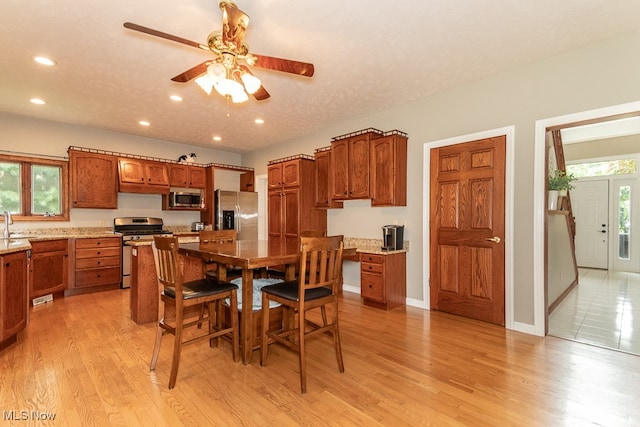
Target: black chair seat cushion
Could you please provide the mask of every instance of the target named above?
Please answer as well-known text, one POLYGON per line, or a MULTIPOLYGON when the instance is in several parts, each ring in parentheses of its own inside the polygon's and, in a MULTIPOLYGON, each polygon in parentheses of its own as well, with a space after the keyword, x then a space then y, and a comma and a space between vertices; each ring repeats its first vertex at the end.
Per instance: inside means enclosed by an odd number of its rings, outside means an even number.
MULTIPOLYGON (((190 299, 227 292, 238 288, 237 286, 231 283, 208 279, 201 279, 193 281, 185 282, 183 285, 183 299, 190 299)), ((175 298, 175 288, 171 287, 166 287, 164 290, 164 294, 169 297, 175 298)))
MULTIPOLYGON (((290 281, 277 284, 265 286, 262 289, 264 292, 294 301, 299 301, 298 294, 298 288, 299 284, 298 281, 290 281)), ((312 300, 325 297, 331 295, 332 292, 330 288, 324 287, 318 287, 320 288, 309 289, 305 291, 305 300, 312 300)))

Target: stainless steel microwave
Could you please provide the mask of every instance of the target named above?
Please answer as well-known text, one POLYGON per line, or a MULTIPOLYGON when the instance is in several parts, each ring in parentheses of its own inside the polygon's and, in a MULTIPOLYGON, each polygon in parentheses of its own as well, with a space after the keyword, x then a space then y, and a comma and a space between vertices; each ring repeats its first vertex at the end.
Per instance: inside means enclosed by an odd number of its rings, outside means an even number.
POLYGON ((183 192, 169 192, 169 207, 179 207, 198 208, 202 208, 202 197, 201 193, 183 192))

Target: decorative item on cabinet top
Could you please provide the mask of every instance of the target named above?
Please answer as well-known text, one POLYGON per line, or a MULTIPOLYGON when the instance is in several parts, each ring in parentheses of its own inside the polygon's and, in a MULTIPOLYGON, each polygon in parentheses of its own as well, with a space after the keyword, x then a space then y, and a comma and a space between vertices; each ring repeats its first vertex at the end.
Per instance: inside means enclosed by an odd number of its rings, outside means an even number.
POLYGON ((363 129, 356 131, 352 132, 342 135, 334 137, 331 138, 331 142, 333 142, 349 138, 360 135, 363 135, 368 133, 377 134, 381 136, 384 136, 384 132, 378 129, 372 128, 365 128, 367 129, 363 129))
MULTIPOLYGON (((379 135, 379 137, 383 137, 393 135, 398 135, 403 137, 408 138, 408 134, 402 131, 395 129, 388 131, 383 131, 373 128, 368 128, 338 136, 331 138, 331 142, 349 138, 355 136, 362 135, 367 133, 371 133, 379 135)), ((317 151, 322 149, 318 149, 317 151)))
MULTIPOLYGON (((73 146, 69 146, 67 150, 72 150, 103 155, 112 156, 120 158, 128 158, 145 160, 171 164, 181 164, 178 161, 169 159, 159 158, 135 154, 125 153, 92 148, 73 146)), ((189 163, 193 166, 211 167, 228 170, 253 172, 254 168, 243 166, 233 165, 214 162, 207 163, 189 163)))
POLYGON ((189 154, 185 154, 181 155, 178 159, 178 162, 183 163, 195 163, 195 161, 197 157, 196 153, 187 153, 189 154))
POLYGON ((314 160, 314 156, 303 154, 296 154, 298 155, 294 155, 269 161, 268 162, 268 166, 275 164, 293 160, 301 159, 314 160))

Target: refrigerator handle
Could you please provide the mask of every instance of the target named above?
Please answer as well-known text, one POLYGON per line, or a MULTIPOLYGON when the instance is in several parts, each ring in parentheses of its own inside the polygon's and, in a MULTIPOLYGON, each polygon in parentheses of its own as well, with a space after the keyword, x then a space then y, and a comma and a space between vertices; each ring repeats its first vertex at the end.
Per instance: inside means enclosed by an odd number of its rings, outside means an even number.
POLYGON ((241 230, 240 211, 240 207, 239 205, 235 205, 235 217, 236 231, 238 235, 240 234, 241 230))

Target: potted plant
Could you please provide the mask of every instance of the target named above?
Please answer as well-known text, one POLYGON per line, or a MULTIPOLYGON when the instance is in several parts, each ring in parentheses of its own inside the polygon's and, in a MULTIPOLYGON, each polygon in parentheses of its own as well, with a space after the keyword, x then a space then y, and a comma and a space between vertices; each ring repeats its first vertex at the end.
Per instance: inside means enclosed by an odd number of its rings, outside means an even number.
POLYGON ((558 204, 558 197, 563 197, 567 195, 567 191, 574 188, 573 183, 576 179, 573 174, 566 174, 566 172, 562 170, 557 169, 549 174, 548 182, 549 204, 549 210, 557 210, 558 204))

